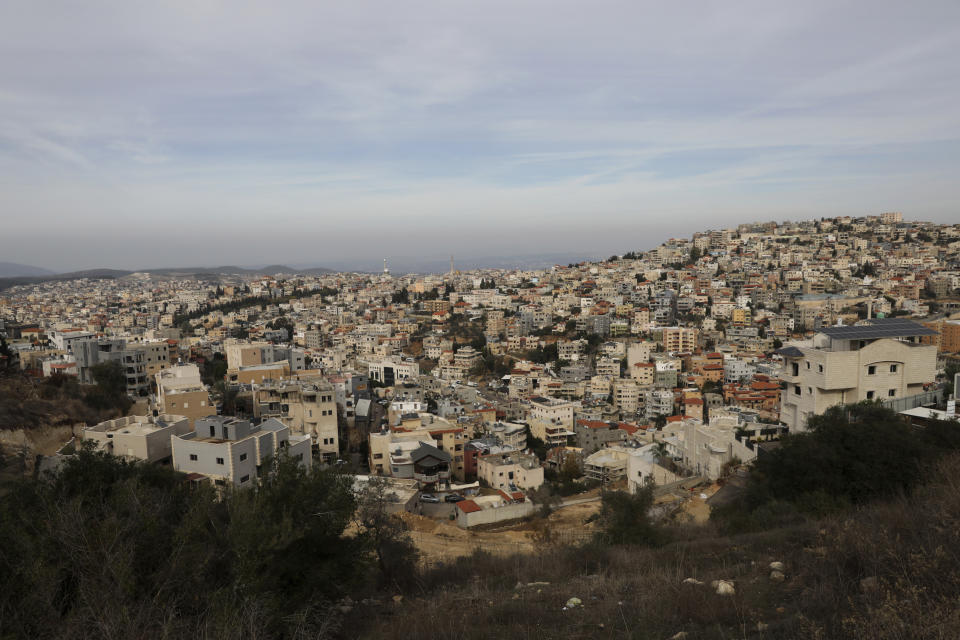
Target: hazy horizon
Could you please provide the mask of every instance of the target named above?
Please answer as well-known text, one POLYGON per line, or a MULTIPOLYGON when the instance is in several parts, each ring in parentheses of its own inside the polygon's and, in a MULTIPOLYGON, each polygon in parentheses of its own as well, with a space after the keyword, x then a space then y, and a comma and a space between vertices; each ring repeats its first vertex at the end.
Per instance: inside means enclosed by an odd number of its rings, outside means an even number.
POLYGON ((535 2, 285 3, 260 6, 221 2, 94 3, 8 3, 0 8, 0 202, 3 212, 1 259, 56 270, 288 263, 326 266, 391 256, 460 257, 544 254, 606 255, 655 246, 667 238, 744 222, 902 211, 905 218, 945 222, 958 220, 960 153, 960 59, 954 54, 960 3, 934 1, 915 7, 898 3, 822 2, 795 4, 700 2, 682 7, 626 2, 535 2))

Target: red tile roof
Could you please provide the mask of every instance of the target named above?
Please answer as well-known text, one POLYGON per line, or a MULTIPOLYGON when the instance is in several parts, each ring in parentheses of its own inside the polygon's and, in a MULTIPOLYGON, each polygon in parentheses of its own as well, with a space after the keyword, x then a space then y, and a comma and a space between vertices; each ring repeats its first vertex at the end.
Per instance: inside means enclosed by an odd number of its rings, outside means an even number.
POLYGON ((465 513, 473 513, 478 512, 482 510, 480 506, 476 502, 472 500, 463 500, 455 504, 457 508, 465 513))

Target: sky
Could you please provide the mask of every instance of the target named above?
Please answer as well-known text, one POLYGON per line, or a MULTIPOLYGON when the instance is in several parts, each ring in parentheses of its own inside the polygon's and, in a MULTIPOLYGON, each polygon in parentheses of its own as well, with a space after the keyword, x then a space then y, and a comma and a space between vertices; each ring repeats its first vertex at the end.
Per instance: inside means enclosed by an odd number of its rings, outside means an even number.
POLYGON ((277 263, 328 266, 369 259, 373 270, 387 256, 607 255, 656 246, 664 239, 745 222, 902 211, 907 219, 957 222, 960 184, 960 1, 669 2, 585 0, 283 1, 6 1, 0 9, 0 259, 60 270, 277 263))

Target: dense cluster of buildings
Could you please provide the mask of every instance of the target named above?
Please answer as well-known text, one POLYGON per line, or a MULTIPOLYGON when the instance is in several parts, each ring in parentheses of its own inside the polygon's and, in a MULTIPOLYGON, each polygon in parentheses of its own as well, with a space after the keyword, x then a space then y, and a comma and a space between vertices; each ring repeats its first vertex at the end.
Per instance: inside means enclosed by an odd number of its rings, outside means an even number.
POLYGON ((938 373, 960 358, 960 226, 904 221, 899 213, 748 225, 669 240, 653 250, 543 269, 455 271, 431 275, 375 273, 174 277, 140 273, 114 280, 55 281, 12 288, 0 293, 1 328, 23 369, 37 376, 70 375, 91 384, 101 363, 119 364, 139 415, 129 425, 96 427, 89 433, 168 433, 171 462, 183 471, 243 486, 266 455, 286 447, 322 464, 356 455, 372 474, 413 481, 423 490, 476 482, 505 493, 507 502, 545 482, 543 473, 572 456, 586 476, 605 482, 670 484, 687 473, 716 478, 728 462, 753 458, 765 440, 805 428, 808 418, 834 405, 872 399, 902 411, 943 402, 938 373))

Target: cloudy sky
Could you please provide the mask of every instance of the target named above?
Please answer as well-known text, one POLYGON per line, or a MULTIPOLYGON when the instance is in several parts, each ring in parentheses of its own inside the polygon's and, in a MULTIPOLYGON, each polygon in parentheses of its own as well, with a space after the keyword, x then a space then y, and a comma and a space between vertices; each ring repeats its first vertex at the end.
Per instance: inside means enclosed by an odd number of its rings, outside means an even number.
POLYGON ((192 0, 185 2, 9 0, 0 4, 0 259, 59 269, 227 264, 308 263, 326 265, 369 257, 374 268, 383 255, 480 256, 567 252, 603 255, 652 246, 667 237, 746 221, 902 211, 908 219, 960 220, 960 2, 872 2, 710 2, 453 0, 260 2, 192 0))

